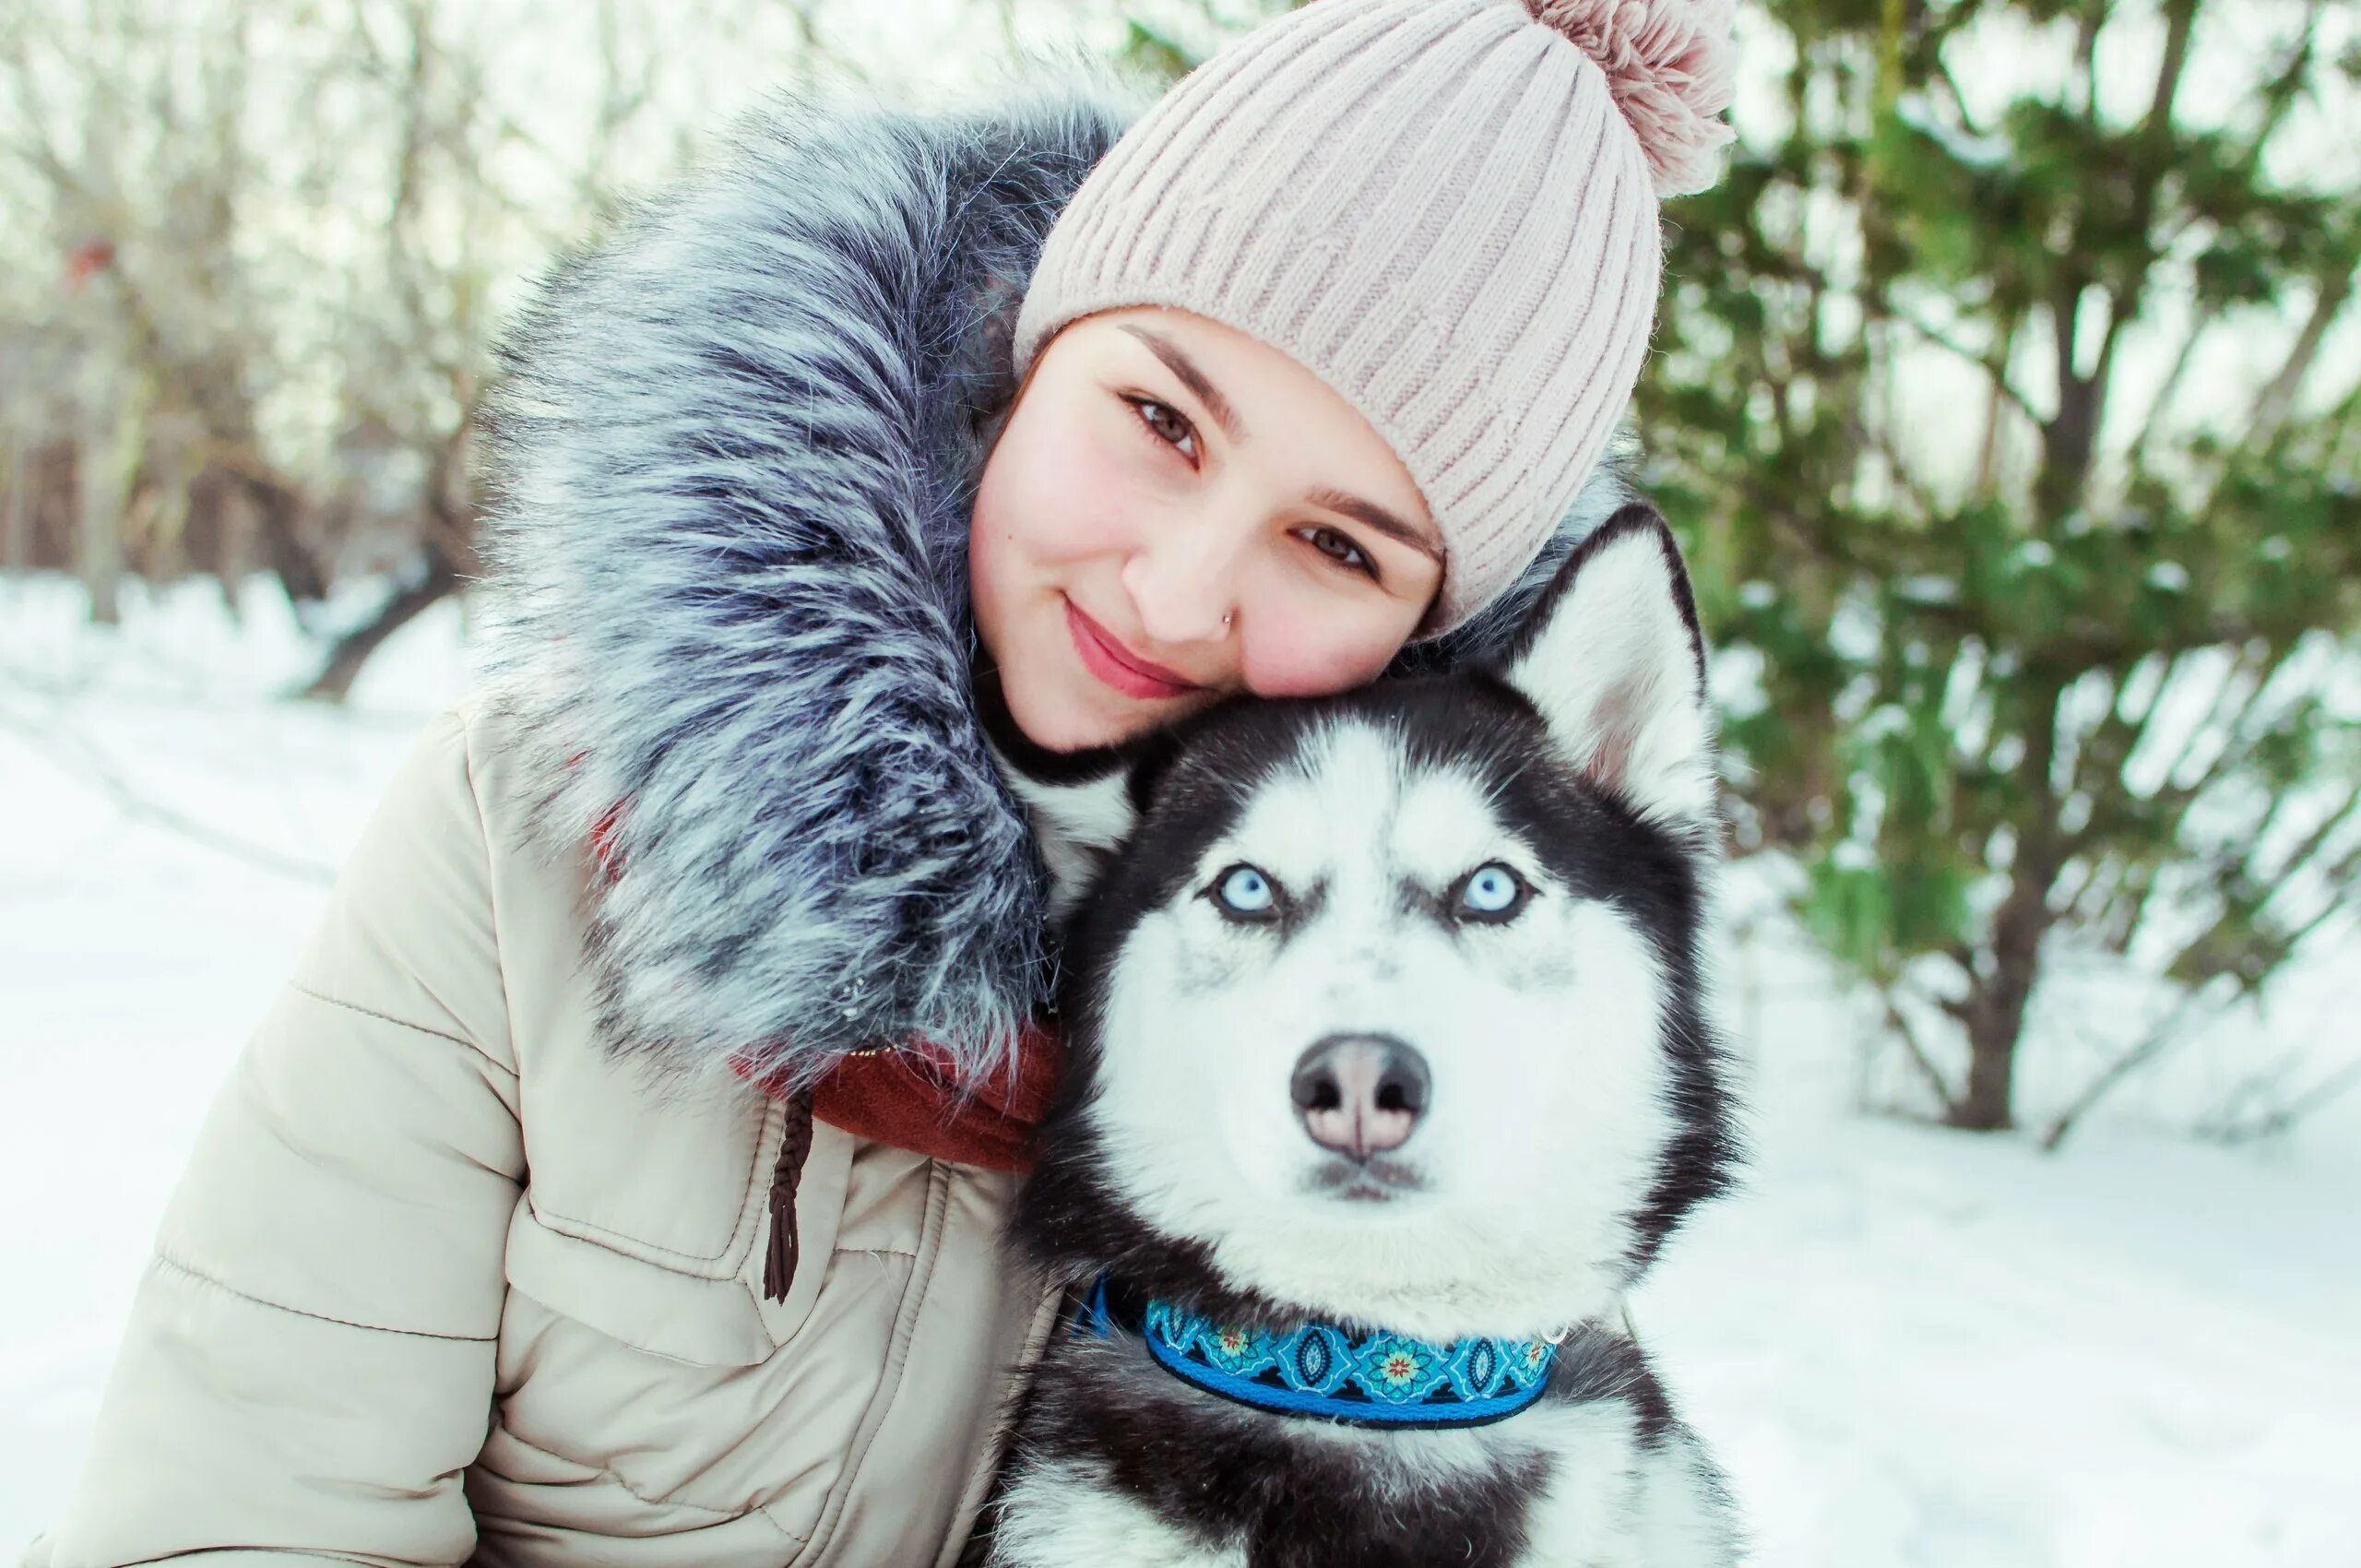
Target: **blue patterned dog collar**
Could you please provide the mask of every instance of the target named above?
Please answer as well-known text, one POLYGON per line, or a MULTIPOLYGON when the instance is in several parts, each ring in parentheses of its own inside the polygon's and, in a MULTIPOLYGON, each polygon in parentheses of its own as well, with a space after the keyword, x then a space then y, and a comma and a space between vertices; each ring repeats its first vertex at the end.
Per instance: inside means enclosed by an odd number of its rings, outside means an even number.
MULTIPOLYGON (((1224 1325, 1151 1299, 1119 1325, 1140 1332, 1152 1360, 1180 1380, 1221 1397, 1266 1412, 1328 1420, 1365 1427, 1439 1429, 1489 1424, 1534 1405, 1545 1392, 1556 1348, 1548 1340, 1475 1337, 1438 1344, 1396 1334, 1315 1322, 1281 1333, 1224 1325)), ((1103 1276, 1084 1301, 1076 1330, 1100 1336, 1110 1336, 1120 1323, 1103 1276)))

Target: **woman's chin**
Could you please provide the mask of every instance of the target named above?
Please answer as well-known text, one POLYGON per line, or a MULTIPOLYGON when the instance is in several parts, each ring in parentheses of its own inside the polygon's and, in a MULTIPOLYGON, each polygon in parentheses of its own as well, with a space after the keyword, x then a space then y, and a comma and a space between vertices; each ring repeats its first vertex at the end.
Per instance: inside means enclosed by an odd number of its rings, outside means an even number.
POLYGON ((1093 752, 1117 743, 1125 734, 1120 721, 1081 705, 1009 692, 1006 671, 998 673, 990 690, 979 690, 985 730, 1006 752, 1043 754, 1043 757, 1093 752))
POLYGON ((1042 750, 1063 755, 1101 750, 1132 740, 1154 728, 1159 720, 1156 715, 1144 711, 1123 716, 1112 716, 1087 711, 1056 709, 1028 720, 1019 717, 1027 738, 1042 750))
POLYGON ((1133 742, 1204 705, 1203 701, 1181 699, 1149 701, 1133 700, 1111 695, 1108 704, 1049 703, 1014 710, 1013 715, 1028 741, 1042 750, 1061 755, 1094 752, 1133 742))

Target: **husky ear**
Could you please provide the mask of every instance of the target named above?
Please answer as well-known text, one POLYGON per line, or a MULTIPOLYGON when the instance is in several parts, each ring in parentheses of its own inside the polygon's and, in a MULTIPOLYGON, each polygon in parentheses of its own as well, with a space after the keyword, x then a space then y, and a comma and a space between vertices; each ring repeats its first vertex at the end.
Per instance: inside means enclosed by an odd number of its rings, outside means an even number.
POLYGON ((1670 531, 1653 507, 1635 504, 1621 509, 1584 540, 1559 570, 1507 657, 1503 676, 1537 708, 1560 750, 1594 782, 1617 793, 1646 817, 1684 825, 1709 820, 1716 801, 1702 640, 1689 579, 1670 531))

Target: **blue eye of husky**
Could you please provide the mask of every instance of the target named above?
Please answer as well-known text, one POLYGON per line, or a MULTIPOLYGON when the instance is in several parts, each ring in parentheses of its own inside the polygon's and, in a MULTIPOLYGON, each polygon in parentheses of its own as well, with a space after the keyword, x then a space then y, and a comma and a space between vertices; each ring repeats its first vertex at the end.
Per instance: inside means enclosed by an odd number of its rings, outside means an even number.
POLYGON ((1221 874, 1211 890, 1214 900, 1225 913, 1248 920, 1272 919, 1277 912, 1277 890, 1265 875, 1253 866, 1241 863, 1231 867, 1221 874))
POLYGON ((1531 890, 1513 868, 1499 862, 1490 862, 1477 868, 1462 880, 1457 903, 1459 913, 1481 921, 1501 921, 1513 917, 1523 906, 1531 890))

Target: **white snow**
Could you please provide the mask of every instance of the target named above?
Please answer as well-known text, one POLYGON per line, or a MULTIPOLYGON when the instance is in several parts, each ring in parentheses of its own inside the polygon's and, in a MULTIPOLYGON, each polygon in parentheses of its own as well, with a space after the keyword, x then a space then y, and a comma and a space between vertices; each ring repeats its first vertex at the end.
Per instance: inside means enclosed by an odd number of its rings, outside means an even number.
POLYGON ((1750 956, 1761 984, 1750 1004, 1756 1156, 1746 1192, 1701 1215, 1643 1288, 1633 1313, 1652 1356, 1727 1467, 1766 1566, 1907 1564, 1916 1568, 2345 1568, 2361 1557, 2361 1236, 2354 1221, 2361 1175, 2348 1120, 2288 1146, 2228 1150, 2138 1125, 2142 1099, 2045 1157, 2029 1143, 1852 1115, 1857 1027, 1808 947, 1775 927, 1750 956))
MULTIPOLYGON (((1634 1309, 1642 1332, 1687 1413, 1727 1466, 1764 1568, 2343 1568, 2361 1559, 2361 1146, 2350 1113, 2271 1145, 2228 1150, 2182 1140, 2129 1115, 2095 1120, 2061 1152, 1853 1114, 1860 1013, 1781 921, 1765 921, 1733 979, 1757 1074, 1751 1185, 1679 1237, 1634 1309)), ((379 657, 344 712, 280 700, 316 657, 272 591, 257 587, 234 628, 208 585, 132 598, 120 633, 91 632, 68 584, 0 585, 0 1566, 58 1510, 76 1471, 145 1248, 211 1091, 295 956, 335 865, 418 725, 463 687, 467 668, 456 606, 415 624, 379 657)))

